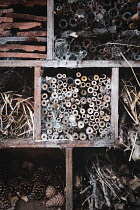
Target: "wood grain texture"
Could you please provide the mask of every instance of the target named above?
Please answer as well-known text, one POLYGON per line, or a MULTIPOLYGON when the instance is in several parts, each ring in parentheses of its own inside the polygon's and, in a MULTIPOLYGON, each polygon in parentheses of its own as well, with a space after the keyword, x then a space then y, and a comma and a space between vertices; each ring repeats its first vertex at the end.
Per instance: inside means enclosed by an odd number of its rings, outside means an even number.
POLYGON ((52 0, 47 0, 47 51, 48 59, 50 59, 50 60, 54 58, 54 1, 52 0))
MULTIPOLYGON (((21 60, 12 60, 8 61, 9 60, 5 61, 0 61, 0 67, 33 67, 37 66, 44 67, 48 67, 59 68, 57 67, 64 68, 87 68, 91 67, 94 68, 96 67, 97 69, 100 65, 100 68, 110 68, 129 67, 127 63, 124 61, 97 61, 93 60, 85 61, 67 61, 49 60, 42 61, 32 60, 28 61, 28 59, 26 62, 21 60)), ((132 65, 131 66, 139 68, 140 64, 139 61, 130 61, 128 62, 132 65)), ((3 37, 2 40, 3 42, 6 40, 3 40, 6 37, 3 37)), ((0 44, 1 42, 1 37, 0 39, 0 44)), ((17 38, 21 38, 23 37, 19 37, 17 38)), ((42 38, 44 39, 46 39, 47 38, 42 38)), ((8 38, 10 38, 9 36, 8 38)), ((41 38, 43 37, 39 37, 41 38)))
POLYGON ((11 52, 0 52, 0 58, 28 58, 35 59, 36 58, 40 59, 44 59, 48 56, 46 54, 32 53, 25 53, 11 52))
POLYGON ((66 210, 73 210, 73 149, 71 148, 66 148, 66 210))
POLYGON ((10 36, 11 32, 10 34, 10 31, 3 31, 1 32, 0 33, 0 37, 4 37, 7 36, 5 37, 10 36))
POLYGON ((4 23, 0 24, 0 31, 5 31, 3 30, 8 29, 17 28, 21 30, 29 29, 37 27, 40 27, 42 24, 39 22, 25 22, 27 23, 23 22, 17 22, 15 23, 4 23))
POLYGON ((9 17, 17 19, 24 19, 29 20, 42 22, 46 22, 47 21, 47 17, 39 16, 32 15, 28 14, 14 13, 8 13, 7 12, 6 17, 9 17))
POLYGON ((118 137, 118 108, 119 92, 119 68, 112 68, 112 73, 111 88, 111 124, 114 131, 114 135, 116 141, 118 137))
POLYGON ((41 133, 41 67, 35 67, 34 70, 34 139, 36 140, 40 139, 41 133))
POLYGON ((15 35, 18 37, 44 37, 42 36, 46 37, 47 36, 47 32, 45 31, 29 31, 25 32, 19 32, 15 35))
POLYGON ((13 18, 9 17, 0 17, 0 23, 12 23, 13 22, 13 18))
POLYGON ((46 42, 47 38, 43 37, 0 37, 0 44, 3 45, 1 44, 6 44, 8 42, 46 42))
POLYGON ((18 50, 23 50, 28 52, 32 52, 36 51, 45 52, 46 48, 45 46, 39 46, 33 45, 29 45, 15 44, 9 44, 5 45, 0 45, 0 51, 7 52, 5 51, 20 49, 18 50))

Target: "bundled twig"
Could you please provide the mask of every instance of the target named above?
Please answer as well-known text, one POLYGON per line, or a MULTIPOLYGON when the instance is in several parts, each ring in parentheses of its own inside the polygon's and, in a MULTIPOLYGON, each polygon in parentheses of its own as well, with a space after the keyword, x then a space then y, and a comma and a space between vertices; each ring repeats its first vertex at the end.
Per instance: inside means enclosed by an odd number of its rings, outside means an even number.
POLYGON ((1 138, 8 137, 25 137, 32 135, 33 131, 33 103, 31 99, 32 98, 24 98, 20 95, 14 92, 9 92, 11 91, 8 92, 0 93, 0 134, 1 138))
POLYGON ((99 159, 98 156, 89 161, 89 166, 87 167, 87 171, 89 179, 89 186, 84 189, 80 194, 86 194, 86 198, 87 197, 83 203, 83 205, 88 201, 89 210, 90 209, 102 209, 103 206, 111 207, 112 205, 112 201, 120 202, 118 201, 120 201, 119 193, 120 195, 121 190, 124 186, 121 183, 120 179, 117 175, 115 171, 114 171, 110 162, 105 165, 104 166, 104 161, 99 159))

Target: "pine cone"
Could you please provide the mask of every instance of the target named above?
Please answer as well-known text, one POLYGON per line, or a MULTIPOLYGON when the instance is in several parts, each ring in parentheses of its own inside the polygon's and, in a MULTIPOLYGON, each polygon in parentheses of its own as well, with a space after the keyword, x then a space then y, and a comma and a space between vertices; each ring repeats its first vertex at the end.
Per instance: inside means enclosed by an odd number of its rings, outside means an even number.
POLYGON ((6 186, 2 180, 0 182, 0 196, 2 196, 2 197, 7 199, 8 197, 8 190, 6 186))
POLYGON ((66 205, 65 204, 65 198, 62 194, 58 193, 60 194, 56 195, 46 202, 46 207, 58 207, 66 205))
POLYGON ((49 185, 46 190, 46 196, 49 200, 50 199, 56 195, 56 189, 51 185, 49 185))
POLYGON ((19 192, 19 186, 18 188, 19 183, 17 179, 14 178, 12 179, 8 182, 8 189, 12 197, 17 196, 17 192, 19 192))
POLYGON ((38 183, 43 183, 44 181, 44 173, 46 169, 43 167, 38 168, 34 173, 33 178, 33 183, 40 182, 38 183))
POLYGON ((32 189, 32 187, 31 182, 27 180, 25 180, 21 181, 21 183, 19 185, 19 191, 20 195, 25 195, 26 196, 30 194, 32 189))
POLYGON ((11 207, 11 204, 9 200, 7 199, 9 198, 5 198, 1 196, 0 197, 0 209, 7 209, 11 207))
POLYGON ((45 195, 45 185, 42 185, 44 184, 37 182, 39 183, 34 183, 31 195, 31 198, 38 200, 44 197, 45 195))

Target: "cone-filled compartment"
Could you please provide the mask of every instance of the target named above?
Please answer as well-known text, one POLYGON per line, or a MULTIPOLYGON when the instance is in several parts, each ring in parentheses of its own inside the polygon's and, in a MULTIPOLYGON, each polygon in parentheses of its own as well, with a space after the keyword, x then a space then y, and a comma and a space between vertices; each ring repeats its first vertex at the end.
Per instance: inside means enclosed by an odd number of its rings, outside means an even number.
POLYGON ((9 138, 9 139, 28 138, 33 136, 33 126, 34 104, 34 81, 33 74, 34 76, 33 69, 31 68, 12 68, 8 67, 10 68, 0 68, 0 140, 3 141, 9 138))
POLYGON ((11 0, 6 2, 2 0, 0 3, 1 14, 0 21, 1 25, 0 32, 0 59, 6 60, 21 59, 23 60, 28 59, 45 59, 47 55, 46 49, 47 41, 47 0, 35 1, 37 0, 29 1, 31 0, 19 1, 11 0))
POLYGON ((139 156, 140 146, 140 118, 140 94, 139 90, 140 82, 139 84, 140 79, 139 68, 133 68, 133 72, 131 68, 125 68, 127 69, 122 69, 122 71, 120 71, 120 83, 119 104, 119 139, 118 143, 122 146, 122 145, 126 147, 127 148, 131 148, 132 150, 130 159, 137 160, 140 158, 139 156))
POLYGON ((140 7, 139 1, 120 1, 108 0, 104 1, 82 0, 67 0, 63 1, 55 0, 54 3, 55 27, 55 58, 61 60, 123 60, 122 53, 128 60, 140 60, 139 39, 140 34, 139 29, 140 29, 139 25, 140 15, 139 11, 140 7))
POLYGON ((111 123, 111 69, 96 69, 92 68, 82 69, 75 69, 59 68, 57 69, 44 69, 44 72, 42 76, 41 87, 41 139, 44 140, 51 140, 51 141, 60 139, 61 140, 79 140, 83 141, 88 140, 92 141, 99 138, 102 139, 106 139, 108 142, 111 141, 112 136, 111 123))
POLYGON ((140 181, 139 177, 140 173, 139 166, 139 161, 135 162, 133 161, 129 162, 130 153, 129 151, 125 152, 119 149, 110 149, 110 150, 102 148, 91 148, 89 149, 84 148, 80 149, 74 149, 74 158, 73 187, 73 202, 74 206, 73 209, 78 210, 83 210, 96 209, 107 210, 111 209, 114 210, 119 209, 126 210, 132 210, 130 209, 138 210, 140 207, 140 197, 139 193, 140 189, 139 181, 140 181))
POLYGON ((64 154, 61 150, 57 149, 9 149, 11 150, 6 149, 1 151, 0 158, 0 209, 8 209, 23 210, 27 209, 31 210, 35 210, 42 209, 40 210, 51 209, 65 209, 65 159, 64 154))

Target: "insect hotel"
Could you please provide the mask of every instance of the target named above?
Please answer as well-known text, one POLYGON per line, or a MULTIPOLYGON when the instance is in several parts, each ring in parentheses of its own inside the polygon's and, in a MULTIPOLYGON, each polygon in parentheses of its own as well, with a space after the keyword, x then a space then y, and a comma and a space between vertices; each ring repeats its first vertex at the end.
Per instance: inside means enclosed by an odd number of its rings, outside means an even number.
POLYGON ((0 209, 14 210, 44 210, 48 209, 53 210, 89 210, 97 209, 139 210, 140 204, 140 93, 140 0, 10 0, 0 0, 0 7, 0 209))

